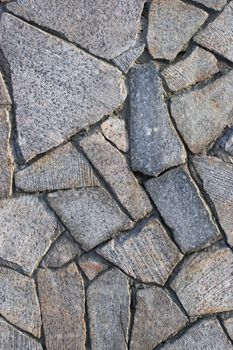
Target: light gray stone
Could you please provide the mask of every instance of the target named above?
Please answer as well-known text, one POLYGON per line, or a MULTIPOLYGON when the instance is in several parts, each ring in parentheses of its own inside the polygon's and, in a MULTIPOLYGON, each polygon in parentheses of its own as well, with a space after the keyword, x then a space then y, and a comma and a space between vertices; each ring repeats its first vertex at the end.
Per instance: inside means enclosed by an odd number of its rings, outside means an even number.
POLYGON ((224 9, 222 13, 212 22, 208 24, 208 26, 199 32, 194 38, 196 42, 205 47, 221 55, 227 59, 233 62, 233 39, 232 41, 233 33, 233 4, 231 1, 224 9))
POLYGON ((227 4, 227 0, 193 0, 193 1, 203 5, 209 8, 211 8, 217 11, 220 11, 223 7, 224 6, 227 4))
POLYGON ((93 165, 101 174, 105 180, 111 187, 118 199, 130 214, 134 220, 138 220, 147 215, 152 209, 149 199, 145 192, 139 184, 123 156, 118 150, 105 140, 101 133, 98 131, 93 134, 82 139, 80 143, 85 153, 93 165))
POLYGON ((83 280, 75 264, 73 263, 64 268, 53 270, 44 269, 38 271, 38 283, 39 297, 41 306, 43 325, 45 334, 46 350, 62 350, 66 349, 73 350, 85 350, 86 330, 84 317, 85 311, 85 294, 83 280))
MULTIPOLYGON (((40 308, 36 292, 36 288, 34 280, 8 268, 4 267, 0 267, 0 314, 13 324, 23 330, 33 334, 35 337, 40 338, 41 321, 40 308)), ((0 348, 3 349, 0 344, 0 348)))
POLYGON ((62 146, 47 154, 31 165, 26 168, 15 173, 15 183, 16 187, 28 192, 62 189, 86 187, 98 186, 99 182, 94 174, 91 166, 87 160, 80 151, 78 151, 70 142, 62 146))
POLYGON ((188 321, 187 317, 184 314, 167 293, 162 288, 156 287, 149 288, 137 291, 136 304, 136 311, 134 319, 130 349, 135 350, 151 350, 160 343, 165 340, 170 336, 176 333, 185 326, 188 321))
POLYGON ((0 71, 0 108, 10 106, 11 104, 11 100, 7 89, 2 75, 0 71))
POLYGON ((110 116, 108 119, 101 124, 101 129, 104 136, 110 141, 120 150, 124 152, 128 152, 129 148, 128 134, 127 133, 125 121, 119 116, 110 116))
POLYGON ((86 189, 62 191, 49 194, 49 203, 70 231, 72 235, 84 250, 90 250, 97 245, 106 240, 120 231, 131 227, 132 223, 128 217, 121 211, 117 204, 103 188, 87 188, 86 189))
POLYGON ((131 165, 133 170, 141 172, 148 175, 157 175, 164 170, 168 168, 185 162, 186 158, 186 154, 185 149, 170 119, 165 101, 165 95, 159 75, 154 63, 150 63, 137 66, 131 70, 129 83, 130 87, 130 145, 131 165))
POLYGON ((233 340, 233 312, 231 312, 224 315, 224 313, 221 317, 223 323, 225 328, 226 328, 228 334, 231 339, 233 340))
POLYGON ((87 290, 87 297, 88 315, 90 322, 90 330, 91 346, 93 350, 107 350, 111 349, 118 350, 127 350, 128 333, 130 318, 130 293, 128 280, 124 274, 117 269, 114 269, 106 272, 93 281, 87 290))
POLYGON ((149 22, 147 38, 148 46, 150 52, 154 58, 172 60, 176 57, 179 52, 183 50, 190 39, 198 30, 208 17, 208 14, 202 10, 193 6, 186 4, 179 0, 153 0, 150 7, 149 16, 149 22))
MULTIPOLYGON (((18 133, 18 140, 23 156, 27 160, 54 147, 79 130, 97 122, 105 115, 111 112, 122 104, 126 96, 126 92, 122 74, 114 67, 97 59, 74 46, 54 36, 40 30, 7 13, 3 13, 1 17, 0 34, 0 46, 10 66, 14 99, 16 107, 16 118, 18 133)), ((51 13, 50 11, 42 9, 44 13, 51 13)))
POLYGON ((169 171, 156 179, 151 179, 146 182, 146 187, 151 197, 166 223, 172 231, 174 238, 183 252, 187 252, 202 248, 220 237, 220 233, 217 227, 214 223, 211 217, 211 214, 202 197, 197 186, 192 179, 186 166, 182 166, 169 171))
POLYGON ((46 253, 54 239, 58 236, 61 231, 61 227, 58 222, 56 217, 38 197, 30 195, 26 195, 0 201, 0 257, 10 263, 13 263, 21 266, 25 273, 31 274, 38 265, 42 257, 46 253))
POLYGON ((102 247, 97 250, 98 253, 111 262, 116 265, 129 275, 145 283, 156 283, 162 285, 164 285, 175 266, 181 260, 182 256, 178 249, 170 239, 160 222, 156 218, 152 218, 138 225, 130 232, 112 240, 102 247))
POLYGON ((180 96, 173 97, 171 101, 171 113, 176 123, 177 127, 190 150, 194 153, 199 153, 219 136, 224 128, 233 122, 233 116, 232 112, 233 104, 233 70, 227 74, 208 85, 200 89, 188 92, 180 96))
POLYGON ((129 49, 123 53, 119 56, 114 59, 113 60, 113 61, 119 68, 124 74, 127 74, 131 67, 133 66, 135 62, 143 52, 146 45, 138 43, 133 47, 129 49))
POLYGON ((78 261, 79 265, 89 280, 91 280, 95 278, 99 273, 105 271, 110 265, 107 261, 100 256, 94 252, 90 252, 90 253, 83 254, 78 261))

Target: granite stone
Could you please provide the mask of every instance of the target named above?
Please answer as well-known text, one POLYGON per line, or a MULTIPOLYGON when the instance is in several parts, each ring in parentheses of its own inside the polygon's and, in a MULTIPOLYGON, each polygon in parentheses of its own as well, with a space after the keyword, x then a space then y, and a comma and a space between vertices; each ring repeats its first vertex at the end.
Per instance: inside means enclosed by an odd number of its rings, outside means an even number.
POLYGON ((101 124, 101 128, 102 132, 106 139, 107 139, 113 143, 118 149, 124 152, 128 152, 129 148, 129 143, 128 136, 126 128, 126 124, 124 119, 117 115, 118 116, 111 116, 101 124))
POLYGON ((210 153, 215 155, 224 161, 227 162, 233 163, 233 127, 230 127, 221 135, 214 145, 210 153))
POLYGON ((229 336, 232 340, 233 342, 233 312, 231 312, 221 315, 221 317, 223 324, 226 329, 229 336))
POLYGON ((138 43, 133 47, 132 47, 123 53, 119 56, 113 59, 113 63, 118 66, 119 69, 125 74, 127 74, 130 69, 134 64, 137 59, 141 56, 144 50, 146 44, 138 43))
POLYGON ((93 280, 98 274, 104 271, 109 268, 110 264, 104 259, 100 256, 94 252, 93 251, 88 253, 84 254, 79 258, 78 263, 84 273, 89 280, 93 280))
POLYGON ((2 75, 0 71, 0 108, 5 107, 9 107, 11 104, 11 100, 5 83, 2 75))

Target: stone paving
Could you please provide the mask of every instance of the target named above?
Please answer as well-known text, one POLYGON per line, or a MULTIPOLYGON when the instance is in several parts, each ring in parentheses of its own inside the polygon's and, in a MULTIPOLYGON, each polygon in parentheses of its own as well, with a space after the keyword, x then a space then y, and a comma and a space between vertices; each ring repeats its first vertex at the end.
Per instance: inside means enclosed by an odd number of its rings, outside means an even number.
POLYGON ((227 0, 49 0, 0 0, 0 350, 233 350, 233 0, 227 0))

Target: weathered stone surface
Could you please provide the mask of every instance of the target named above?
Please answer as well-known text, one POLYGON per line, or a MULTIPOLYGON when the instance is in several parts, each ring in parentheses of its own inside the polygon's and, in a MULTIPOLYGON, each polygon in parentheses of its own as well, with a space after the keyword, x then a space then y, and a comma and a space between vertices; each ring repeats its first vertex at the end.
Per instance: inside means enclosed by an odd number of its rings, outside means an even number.
POLYGON ((202 181, 204 189, 207 193, 214 204, 216 210, 218 215, 219 221, 221 225, 227 236, 228 243, 233 246, 233 164, 225 163, 221 161, 216 157, 212 157, 202 156, 203 157, 195 156, 193 160, 194 165, 202 181))
POLYGON ((233 3, 230 2, 223 11, 213 22, 209 23, 207 27, 200 31, 194 38, 196 42, 205 47, 223 56, 229 60, 233 62, 233 39, 232 41, 233 33, 233 3))
POLYGON ((232 312, 230 313, 225 314, 227 315, 222 315, 222 318, 221 316, 224 325, 226 329, 228 334, 233 341, 233 314, 232 312))
POLYGON ((31 274, 38 265, 42 257, 50 247, 52 240, 56 238, 60 232, 61 228, 58 223, 57 219, 53 214, 37 196, 28 195, 0 201, 0 257, 11 263, 14 263, 22 267, 26 274, 31 274))
POLYGON ((101 124, 101 128, 102 132, 107 139, 113 143, 120 150, 124 152, 128 152, 129 148, 128 134, 127 133, 125 121, 119 116, 110 116, 108 119, 101 124))
MULTIPOLYGON (((99 60, 77 48, 73 45, 40 30, 28 24, 9 14, 5 13, 1 16, 0 37, 0 46, 11 68, 11 74, 16 110, 16 117, 18 133, 18 139, 23 155, 27 160, 54 147, 79 130, 98 121, 105 115, 111 112, 123 102, 126 96, 122 75, 119 70, 99 60)), ((43 13, 52 13, 43 9, 43 13)))
POLYGON ((132 69, 130 76, 130 145, 131 165, 133 170, 141 172, 148 175, 156 175, 168 168, 185 162, 186 154, 184 147, 176 132, 170 119, 164 99, 164 93, 161 81, 157 70, 154 63, 139 65, 132 69))
POLYGON ((162 59, 173 60, 179 52, 183 50, 185 46, 191 38, 197 31, 207 18, 208 14, 202 10, 178 0, 153 0, 150 8, 149 17, 149 22, 147 38, 149 51, 155 59, 162 59))
POLYGON ((203 88, 194 91, 188 92, 180 96, 173 97, 171 103, 171 113, 181 134, 189 148, 194 153, 199 153, 211 142, 219 136, 224 128, 225 127, 233 122, 233 116, 232 112, 233 104, 233 71, 230 71, 229 73, 211 83, 203 88))
POLYGON ((222 247, 200 252, 192 255, 185 260, 180 271, 172 282, 171 285, 177 294, 179 299, 190 316, 197 316, 214 313, 228 311, 233 308, 233 268, 233 253, 229 248, 222 247))
POLYGON ((150 350, 152 349, 171 335, 176 333, 188 323, 188 319, 166 292, 162 288, 156 287, 152 287, 150 288, 144 289, 137 291, 136 313, 135 313, 130 349, 135 350, 150 350))
POLYGON ((199 249, 209 244, 210 242, 219 238, 220 233, 212 220, 210 212, 201 196, 197 186, 192 179, 186 166, 182 166, 167 172, 163 175, 156 179, 151 179, 146 182, 146 187, 150 194, 156 206, 167 224, 171 229, 175 239, 183 252, 188 252, 197 249, 199 249))
POLYGON ((128 74, 127 73, 133 65, 139 56, 143 53, 145 46, 144 44, 139 44, 139 43, 135 46, 133 47, 123 53, 119 56, 114 59, 113 60, 113 61, 119 68, 124 74, 128 74))
POLYGON ((199 47, 196 47, 189 56, 182 60, 172 65, 162 71, 162 74, 168 86, 171 91, 177 91, 186 88, 199 82, 209 78, 213 75, 219 71, 217 60, 214 55, 207 51, 199 47))
POLYGON ((99 273, 104 271, 108 268, 110 264, 104 259, 100 256, 94 252, 89 252, 91 253, 84 254, 81 256, 78 262, 81 268, 89 280, 91 280, 95 278, 99 273))
POLYGON ((193 0, 193 1, 203 5, 207 7, 211 8, 217 11, 222 9, 224 5, 225 6, 227 4, 227 0, 193 0))
POLYGON ((86 335, 84 315, 85 313, 85 295, 83 281, 75 264, 72 263, 67 267, 56 270, 46 270, 48 269, 39 270, 38 275, 38 284, 39 296, 41 307, 43 323, 45 335, 46 347, 49 350, 61 350, 65 349, 74 350, 85 350, 85 343, 86 335))
MULTIPOLYGON (((10 322, 23 330, 33 334, 35 337, 40 338, 40 333, 41 323, 40 308, 36 293, 36 287, 33 279, 27 277, 17 272, 5 267, 0 267, 0 314, 4 317, 10 322)), ((0 348, 2 349, 2 345, 0 342, 0 348)))
POLYGON ((104 138, 101 133, 97 131, 97 132, 82 139, 80 143, 84 151, 91 162, 94 166, 101 174, 112 189, 122 204, 129 212, 133 219, 138 220, 147 215, 152 209, 149 199, 144 191, 140 186, 122 154, 108 142, 104 138))
POLYGON ((62 191, 49 194, 49 203, 70 231, 72 235, 84 250, 89 250, 112 236, 120 231, 131 227, 132 223, 128 217, 121 211, 117 204, 105 190, 101 188, 86 188, 86 189, 62 191))
POLYGON ((178 249, 168 236, 164 228, 156 218, 152 218, 138 225, 130 232, 112 240, 96 251, 105 258, 121 268, 125 272, 129 275, 145 283, 150 282, 157 283, 163 285, 165 283, 173 269, 183 256, 178 249))
POLYGON ((25 169, 16 172, 15 177, 15 186, 29 192, 38 191, 73 188, 98 186, 99 182, 93 173, 92 167, 80 151, 78 151, 70 142, 65 145, 56 149, 43 157, 25 169))
POLYGON ((208 350, 212 349, 217 350, 232 350, 232 344, 223 331, 217 319, 213 318, 214 319, 204 319, 196 323, 187 330, 181 337, 162 346, 161 350, 183 350, 187 349, 192 350, 208 350))
POLYGON ((3 107, 5 107, 11 105, 11 100, 7 89, 2 75, 0 71, 0 108, 3 107))
POLYGON ((224 161, 233 163, 233 127, 230 127, 230 128, 226 130, 224 134, 218 139, 213 147, 212 152, 212 153, 220 158, 224 161))
POLYGON ((0 319, 0 346, 1 350, 6 350, 10 349, 15 350, 43 350, 41 345, 38 343, 32 338, 22 333, 15 328, 10 325, 1 318, 0 319))
POLYGON ((93 350, 107 350, 112 349, 123 350, 127 350, 128 332, 129 325, 130 301, 129 283, 125 275, 117 269, 113 269, 104 273, 91 283, 87 290, 87 297, 88 315, 90 322, 90 329, 91 345, 93 350))

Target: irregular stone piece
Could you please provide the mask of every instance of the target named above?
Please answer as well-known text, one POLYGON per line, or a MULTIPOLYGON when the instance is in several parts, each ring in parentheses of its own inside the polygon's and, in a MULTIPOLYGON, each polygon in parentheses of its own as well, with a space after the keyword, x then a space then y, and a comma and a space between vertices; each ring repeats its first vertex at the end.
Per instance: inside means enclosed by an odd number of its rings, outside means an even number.
MULTIPOLYGON (((40 338, 40 333, 41 323, 40 308, 36 292, 36 287, 33 279, 27 277, 17 272, 5 267, 0 267, 0 314, 6 318, 10 322, 25 331, 32 333, 35 337, 40 338)), ((1 350, 3 345, 0 343, 1 350)))
POLYGON ((0 257, 11 263, 21 266, 25 273, 31 274, 38 265, 42 256, 44 255, 49 248, 53 239, 57 237, 61 231, 61 228, 58 223, 57 219, 53 214, 37 196, 28 195, 0 201, 0 257))
POLYGON ((218 215, 219 221, 221 225, 227 236, 228 243, 233 246, 233 164, 225 163, 221 161, 215 157, 210 157, 204 156, 200 157, 196 156, 193 160, 194 165, 202 181, 204 189, 207 193, 214 204, 216 210, 218 215))
POLYGON ((113 61, 119 68, 124 74, 127 74, 130 69, 133 65, 139 56, 143 53, 145 46, 144 44, 137 44, 136 46, 131 48, 123 53, 119 56, 114 59, 113 60, 113 61))
POLYGON ((203 5, 207 7, 211 8, 217 11, 221 10, 223 7, 224 6, 227 4, 227 0, 193 0, 193 1, 203 5))
POLYGON ((199 249, 220 237, 220 233, 213 221, 210 212, 205 203, 196 185, 189 174, 187 167, 183 166, 184 167, 178 167, 168 172, 156 179, 151 179, 146 182, 146 187, 152 199, 168 226, 171 228, 174 238, 184 253, 194 250, 199 249))
POLYGON ((131 165, 133 170, 141 172, 148 175, 157 175, 165 169, 185 162, 186 154, 184 147, 176 132, 170 119, 164 99, 164 92, 159 75, 154 63, 135 66, 130 73, 130 145, 131 165))
POLYGON ((141 225, 136 226, 133 230, 112 240, 96 251, 105 258, 121 268, 125 272, 129 275, 146 283, 150 282, 164 285, 173 269, 183 256, 178 249, 168 236, 164 228, 156 218, 151 218, 141 225))
POLYGON ((13 12, 29 20, 62 33, 70 40, 85 48, 95 55, 110 59, 119 55, 131 47, 135 45, 137 33, 139 31, 140 17, 143 7, 144 0, 124 0, 123 2, 118 0, 105 1, 99 0, 69 0, 68 4, 62 1, 52 0, 48 2, 44 0, 18 0, 14 3, 9 4, 8 9, 13 12))
POLYGON ((227 59, 233 62, 233 39, 232 41, 233 33, 233 4, 231 1, 224 9, 222 13, 212 22, 207 25, 207 27, 200 31, 194 38, 196 42, 205 47, 221 55, 227 59))
POLYGON ((132 223, 128 217, 121 211, 117 204, 103 188, 87 188, 86 189, 62 191, 49 194, 48 198, 51 206, 70 231, 72 235, 84 250, 89 250, 112 236, 120 231, 131 227, 132 223))
POLYGON ((11 105, 11 100, 7 89, 2 75, 0 71, 0 108, 2 107, 6 107, 10 105, 11 105))
POLYGON ((39 191, 61 189, 97 186, 99 183, 93 172, 92 167, 80 151, 78 151, 70 142, 65 145, 56 149, 43 157, 25 169, 16 172, 15 177, 15 181, 16 187, 30 192, 39 191))
POLYGON ((185 46, 192 37, 206 20, 208 16, 208 14, 202 10, 193 6, 186 4, 178 0, 153 0, 149 12, 149 22, 147 38, 148 46, 150 52, 154 58, 172 60, 176 57, 179 52, 183 50, 185 46))
POLYGON ((60 350, 66 349, 73 350, 85 350, 85 345, 86 333, 84 316, 85 312, 85 296, 83 280, 75 264, 73 263, 66 267, 57 270, 41 269, 38 273, 38 288, 42 314, 43 324, 45 334, 46 348, 49 350, 53 349, 60 350))
POLYGON ((135 313, 130 349, 135 350, 150 350, 152 349, 171 335, 176 333, 188 323, 188 319, 166 292, 162 288, 156 287, 150 287, 152 288, 142 289, 137 292, 136 314, 135 313))
POLYGON ((120 150, 126 153, 129 149, 129 145, 128 136, 126 128, 125 121, 121 118, 118 116, 110 116, 108 119, 101 124, 101 128, 102 132, 107 139, 113 143, 120 150))
POLYGON ((214 319, 204 319, 196 323, 189 328, 181 337, 162 346, 161 350, 182 350, 186 349, 193 350, 208 350, 212 349, 217 350, 232 350, 232 344, 223 331, 217 319, 213 318, 214 319))
POLYGON ((233 104, 233 70, 227 74, 201 89, 189 92, 182 95, 173 97, 171 101, 171 113, 181 134, 189 148, 194 153, 199 153, 211 142, 219 136, 224 128, 233 122, 233 116, 232 112, 233 104))
POLYGON ((233 163, 233 127, 227 129, 223 136, 220 137, 217 141, 213 147, 212 152, 212 153, 220 158, 224 161, 233 163))
POLYGON ((186 88, 199 82, 209 78, 213 75, 217 73, 219 70, 217 63, 217 58, 209 52, 197 46, 190 55, 184 59, 172 65, 162 71, 162 74, 168 86, 171 91, 177 91, 186 88))
POLYGON ((233 272, 232 268, 233 264, 233 252, 228 248, 221 247, 206 251, 196 253, 188 257, 184 262, 180 270, 171 284, 182 304, 190 316, 197 316, 227 311, 231 310, 233 307, 233 272))
MULTIPOLYGON (((85 127, 96 122, 122 104, 126 96, 122 75, 119 70, 103 62, 84 52, 73 45, 34 27, 9 14, 5 13, 1 15, 0 38, 0 46, 11 68, 11 74, 16 112, 19 145, 26 160, 30 159, 36 155, 44 152, 61 143, 68 137, 85 127)), ((52 13, 43 9, 44 13, 52 13)), ((45 7, 48 11, 48 2, 45 7)))
POLYGON ((99 273, 104 271, 108 268, 110 264, 104 259, 100 256, 94 252, 89 252, 91 253, 83 254, 81 257, 78 262, 81 268, 89 280, 91 280, 95 278, 99 273))
POLYGON ((122 204, 127 210, 134 220, 139 220, 148 214, 152 209, 149 199, 144 191, 140 186, 122 154, 108 142, 104 138, 100 132, 96 132, 90 136, 83 138, 80 143, 84 151, 91 162, 94 166, 101 174, 112 189, 122 204))
POLYGON ((231 312, 232 313, 227 313, 227 315, 222 315, 222 318, 221 316, 224 325, 226 329, 228 334, 233 341, 233 313, 231 312))
POLYGON ((12 349, 13 350, 43 350, 41 345, 38 343, 32 338, 22 333, 12 326, 6 322, 1 318, 0 319, 0 345, 2 350, 12 349))
POLYGON ((129 283, 125 275, 117 269, 113 269, 104 273, 91 283, 87 290, 87 298, 88 314, 90 321, 90 329, 91 345, 93 350, 107 350, 111 349, 124 350, 128 349, 127 345, 128 337, 130 305, 129 283))

